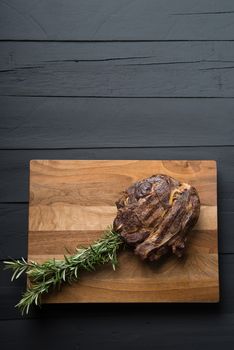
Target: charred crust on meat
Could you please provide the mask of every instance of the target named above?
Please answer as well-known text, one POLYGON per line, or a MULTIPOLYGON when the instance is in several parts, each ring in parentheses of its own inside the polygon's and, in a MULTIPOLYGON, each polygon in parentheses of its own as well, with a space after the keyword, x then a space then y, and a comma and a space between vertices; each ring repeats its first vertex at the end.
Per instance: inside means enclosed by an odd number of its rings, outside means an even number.
POLYGON ((187 183, 183 183, 167 175, 161 174, 157 174, 137 182, 124 191, 120 199, 116 202, 117 210, 117 215, 114 221, 113 226, 114 230, 122 236, 126 243, 133 247, 134 251, 141 259, 150 261, 157 260, 162 256, 169 253, 175 254, 176 256, 181 257, 185 249, 188 233, 196 223, 198 219, 200 211, 200 202, 198 194, 195 188, 187 183))

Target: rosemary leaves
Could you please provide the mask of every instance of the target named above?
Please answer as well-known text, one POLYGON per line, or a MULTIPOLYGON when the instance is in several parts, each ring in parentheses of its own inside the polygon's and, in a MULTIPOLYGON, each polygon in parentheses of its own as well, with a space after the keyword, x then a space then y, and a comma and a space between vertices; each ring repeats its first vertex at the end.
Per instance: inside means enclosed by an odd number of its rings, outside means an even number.
POLYGON ((41 264, 31 261, 27 261, 23 258, 19 260, 15 260, 5 261, 6 269, 13 269, 12 281, 20 277, 24 273, 26 273, 29 279, 29 284, 20 301, 16 306, 21 310, 22 314, 26 313, 27 314, 31 305, 39 305, 41 301, 41 296, 53 288, 59 289, 63 283, 71 283, 78 280, 81 271, 93 271, 98 265, 102 265, 111 262, 114 271, 117 264, 117 251, 123 243, 121 236, 110 228, 105 232, 104 236, 86 248, 77 248, 75 254, 70 256, 64 256, 64 260, 60 260, 50 259, 41 264))

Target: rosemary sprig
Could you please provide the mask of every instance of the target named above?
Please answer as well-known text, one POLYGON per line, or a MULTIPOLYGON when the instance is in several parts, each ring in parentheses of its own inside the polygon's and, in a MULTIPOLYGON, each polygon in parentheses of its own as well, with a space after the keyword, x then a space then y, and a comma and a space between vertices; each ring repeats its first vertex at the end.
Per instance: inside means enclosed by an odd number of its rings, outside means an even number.
POLYGON ((76 254, 69 256, 64 255, 64 260, 50 259, 41 264, 33 261, 28 262, 23 258, 19 260, 15 260, 5 261, 6 269, 13 269, 12 281, 20 277, 24 273, 26 273, 29 279, 29 284, 20 301, 16 306, 21 310, 22 314, 28 313, 29 309, 32 304, 39 305, 41 301, 41 296, 46 293, 55 288, 59 289, 62 283, 71 283, 78 280, 80 271, 91 271, 95 270, 96 266, 105 264, 111 262, 114 271, 117 264, 117 251, 123 243, 121 236, 110 228, 106 232, 104 236, 88 247, 76 249, 76 254))

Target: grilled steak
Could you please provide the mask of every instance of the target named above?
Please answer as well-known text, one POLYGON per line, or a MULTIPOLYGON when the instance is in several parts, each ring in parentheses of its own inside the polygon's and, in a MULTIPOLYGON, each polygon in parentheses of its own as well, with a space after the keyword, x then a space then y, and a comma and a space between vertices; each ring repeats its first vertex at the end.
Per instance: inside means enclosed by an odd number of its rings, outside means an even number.
POLYGON ((147 259, 151 261, 157 260, 163 255, 169 252, 181 257, 185 248, 188 233, 198 220, 200 209, 200 202, 198 194, 195 188, 186 183, 182 183, 171 177, 166 175, 158 174, 142 180, 135 183, 127 189, 116 203, 117 209, 117 215, 114 221, 113 226, 114 230, 120 234, 128 244, 134 247, 134 252, 143 259, 147 259))

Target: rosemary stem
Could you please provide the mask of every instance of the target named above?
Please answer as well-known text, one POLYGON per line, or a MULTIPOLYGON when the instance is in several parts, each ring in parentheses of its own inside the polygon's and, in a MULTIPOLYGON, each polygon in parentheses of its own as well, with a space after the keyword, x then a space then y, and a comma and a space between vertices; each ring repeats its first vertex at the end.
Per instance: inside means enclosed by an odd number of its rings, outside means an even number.
POLYGON ((41 302, 41 296, 46 293, 47 293, 53 288, 58 288, 65 282, 71 283, 78 280, 81 271, 91 271, 95 270, 96 266, 105 264, 111 262, 114 271, 117 264, 117 251, 123 243, 121 236, 110 228, 106 232, 104 236, 88 247, 76 249, 76 254, 69 256, 65 255, 63 260, 50 259, 41 264, 33 261, 27 261, 23 258, 19 260, 12 260, 4 262, 6 266, 5 268, 13 270, 12 281, 20 277, 24 273, 28 274, 29 284, 20 301, 16 306, 21 310, 22 314, 25 312, 28 313, 30 306, 34 304, 38 306, 41 302))

